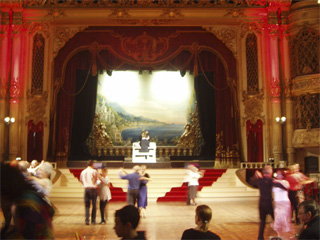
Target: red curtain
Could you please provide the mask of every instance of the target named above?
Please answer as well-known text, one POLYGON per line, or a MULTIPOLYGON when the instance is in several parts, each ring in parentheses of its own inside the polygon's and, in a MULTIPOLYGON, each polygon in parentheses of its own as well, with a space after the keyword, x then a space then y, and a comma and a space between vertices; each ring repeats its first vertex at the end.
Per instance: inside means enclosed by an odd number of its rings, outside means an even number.
POLYGON ((36 125, 34 124, 32 120, 31 119, 28 123, 28 139, 27 146, 28 146, 27 159, 30 163, 34 159, 39 161, 43 160, 43 122, 41 121, 36 125))
POLYGON ((64 82, 63 89, 59 92, 57 105, 60 106, 57 108, 56 139, 56 149, 57 153, 62 154, 68 154, 70 149, 72 129, 75 92, 77 70, 89 70, 90 66, 91 59, 91 55, 89 51, 83 51, 79 52, 71 58, 66 68, 66 77, 64 82))
POLYGON ((247 144, 248 162, 263 162, 263 125, 261 120, 259 120, 254 124, 253 125, 249 119, 246 123, 247 140, 247 144))

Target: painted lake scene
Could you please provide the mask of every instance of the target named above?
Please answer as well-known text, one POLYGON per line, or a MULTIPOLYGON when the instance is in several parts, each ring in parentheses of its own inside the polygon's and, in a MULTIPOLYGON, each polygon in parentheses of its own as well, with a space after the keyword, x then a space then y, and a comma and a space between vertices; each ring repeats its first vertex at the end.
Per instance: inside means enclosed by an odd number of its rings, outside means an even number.
POLYGON ((190 115, 194 110, 195 101, 194 92, 194 84, 193 75, 187 74, 182 77, 179 71, 153 71, 151 75, 149 71, 114 71, 111 76, 105 73, 99 74, 96 108, 96 113, 99 117, 99 122, 105 125, 107 133, 115 146, 129 146, 134 142, 139 141, 141 137, 141 133, 144 129, 149 132, 151 140, 159 145, 176 145, 180 137, 184 131, 184 127, 186 123, 190 122, 190 115))

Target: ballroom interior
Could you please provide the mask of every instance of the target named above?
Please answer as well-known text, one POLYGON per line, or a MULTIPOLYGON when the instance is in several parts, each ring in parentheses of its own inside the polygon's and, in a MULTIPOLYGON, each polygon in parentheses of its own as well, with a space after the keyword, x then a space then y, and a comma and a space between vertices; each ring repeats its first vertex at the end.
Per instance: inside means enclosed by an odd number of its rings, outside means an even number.
MULTIPOLYGON (((183 75, 187 73, 194 79, 195 107, 190 111, 185 124, 190 124, 193 135, 184 139, 179 135, 174 143, 166 146, 166 141, 157 144, 156 161, 193 161, 210 162, 217 168, 255 168, 251 163, 271 163, 282 166, 299 163, 303 172, 319 172, 319 3, 315 1, 267 0, 251 1, 201 0, 147 0, 117 1, 101 0, 97 1, 49 0, 37 1, 29 0, 1 1, 1 44, 0 147, 0 161, 8 161, 19 157, 24 160, 43 159, 55 163, 57 167, 66 167, 73 162, 90 158, 106 161, 130 161, 132 150, 130 143, 117 145, 116 139, 126 127, 142 123, 134 122, 118 124, 118 132, 111 136, 106 133, 100 119, 95 119, 95 108, 86 104, 95 105, 95 95, 86 82, 94 82, 98 75, 104 72, 111 75, 117 71, 134 71, 142 73, 157 71, 176 71, 183 75)), ((160 86, 173 94, 181 89, 167 80, 160 86)), ((125 91, 124 85, 118 92, 125 91)))
MULTIPOLYGON (((79 234, 94 239, 107 238, 113 230, 109 223, 106 228, 90 226, 91 235, 77 223, 83 214, 83 189, 77 178, 90 158, 109 169, 114 205, 109 205, 112 210, 125 202, 126 182, 117 178, 118 167, 130 168, 136 164, 146 164, 154 181, 149 185, 151 209, 148 214, 158 216, 159 224, 171 223, 162 234, 157 231, 151 219, 143 219, 142 229, 149 231, 149 239, 166 239, 165 232, 174 239, 180 236, 175 230, 183 230, 184 225, 176 225, 189 217, 189 225, 193 224, 193 211, 182 204, 186 199, 186 187, 183 182, 185 168, 189 163, 206 170, 206 175, 200 184, 199 201, 203 203, 220 202, 213 207, 217 214, 211 227, 226 239, 253 239, 257 231, 256 201, 259 193, 246 184, 250 174, 266 165, 281 169, 298 162, 302 172, 315 180, 318 190, 320 151, 320 60, 319 54, 320 2, 315 0, 1 0, 0 5, 1 20, 0 85, 0 162, 6 162, 18 158, 30 162, 34 159, 48 161, 54 166, 52 199, 60 208, 54 223, 57 238, 72 239, 79 234), (149 130, 154 149, 141 158, 135 146, 143 130, 149 130), (165 213, 178 210, 187 214, 179 217, 179 222, 171 214, 168 219, 165 213), (226 218, 234 218, 232 211, 243 211, 232 224, 226 218), (220 203, 230 201, 228 206, 220 203), (238 199, 238 204, 232 205, 238 199)), ((268 225, 266 234, 275 235, 268 225)))

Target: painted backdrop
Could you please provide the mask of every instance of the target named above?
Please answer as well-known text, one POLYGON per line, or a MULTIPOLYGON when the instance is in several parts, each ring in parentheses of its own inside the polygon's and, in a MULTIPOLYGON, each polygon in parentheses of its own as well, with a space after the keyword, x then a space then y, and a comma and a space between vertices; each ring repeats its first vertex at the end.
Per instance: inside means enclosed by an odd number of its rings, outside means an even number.
POLYGON ((131 143, 140 139, 141 131, 145 130, 149 131, 151 141, 155 141, 159 145, 176 145, 178 140, 183 132, 185 124, 190 121, 190 113, 194 111, 195 102, 194 89, 194 76, 187 72, 184 76, 177 71, 114 71, 112 72, 105 72, 99 75, 98 82, 96 112, 99 116, 99 121, 105 124, 106 130, 114 145, 131 145, 131 143))

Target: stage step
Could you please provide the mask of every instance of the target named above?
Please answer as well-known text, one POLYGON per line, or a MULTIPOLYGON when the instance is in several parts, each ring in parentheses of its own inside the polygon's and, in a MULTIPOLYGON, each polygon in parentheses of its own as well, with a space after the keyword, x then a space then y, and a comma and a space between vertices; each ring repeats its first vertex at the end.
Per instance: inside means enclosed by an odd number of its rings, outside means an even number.
MULTIPOLYGON (((250 188, 243 184, 237 177, 235 173, 236 169, 221 170, 211 169, 206 169, 206 175, 200 182, 202 186, 199 189, 198 197, 199 203, 202 199, 211 201, 232 200, 255 199, 259 196, 258 190, 250 188)), ((187 187, 186 182, 184 184, 186 169, 182 168, 180 169, 147 169, 147 173, 150 175, 152 180, 148 184, 148 201, 155 202, 165 197, 165 201, 186 201, 187 187), (173 188, 175 193, 170 193, 173 188)), ((57 176, 60 176, 53 184, 53 189, 50 198, 53 201, 83 201, 84 191, 82 184, 78 180, 80 174, 83 169, 72 169, 73 175, 69 169, 57 169, 57 176)), ((108 168, 108 175, 112 185, 111 189, 112 195, 112 201, 117 201, 126 202, 126 197, 127 187, 128 181, 119 178, 118 173, 119 169, 114 168, 112 169, 108 168)), ((132 169, 125 169, 127 173, 131 173, 132 169)))
POLYGON ((234 200, 232 201, 241 200, 257 200, 259 196, 259 190, 257 189, 251 188, 242 183, 239 179, 236 174, 237 169, 227 169, 226 173, 225 173, 215 182, 209 187, 203 187, 201 191, 198 194, 199 199, 203 199, 207 201, 217 201, 234 200))

